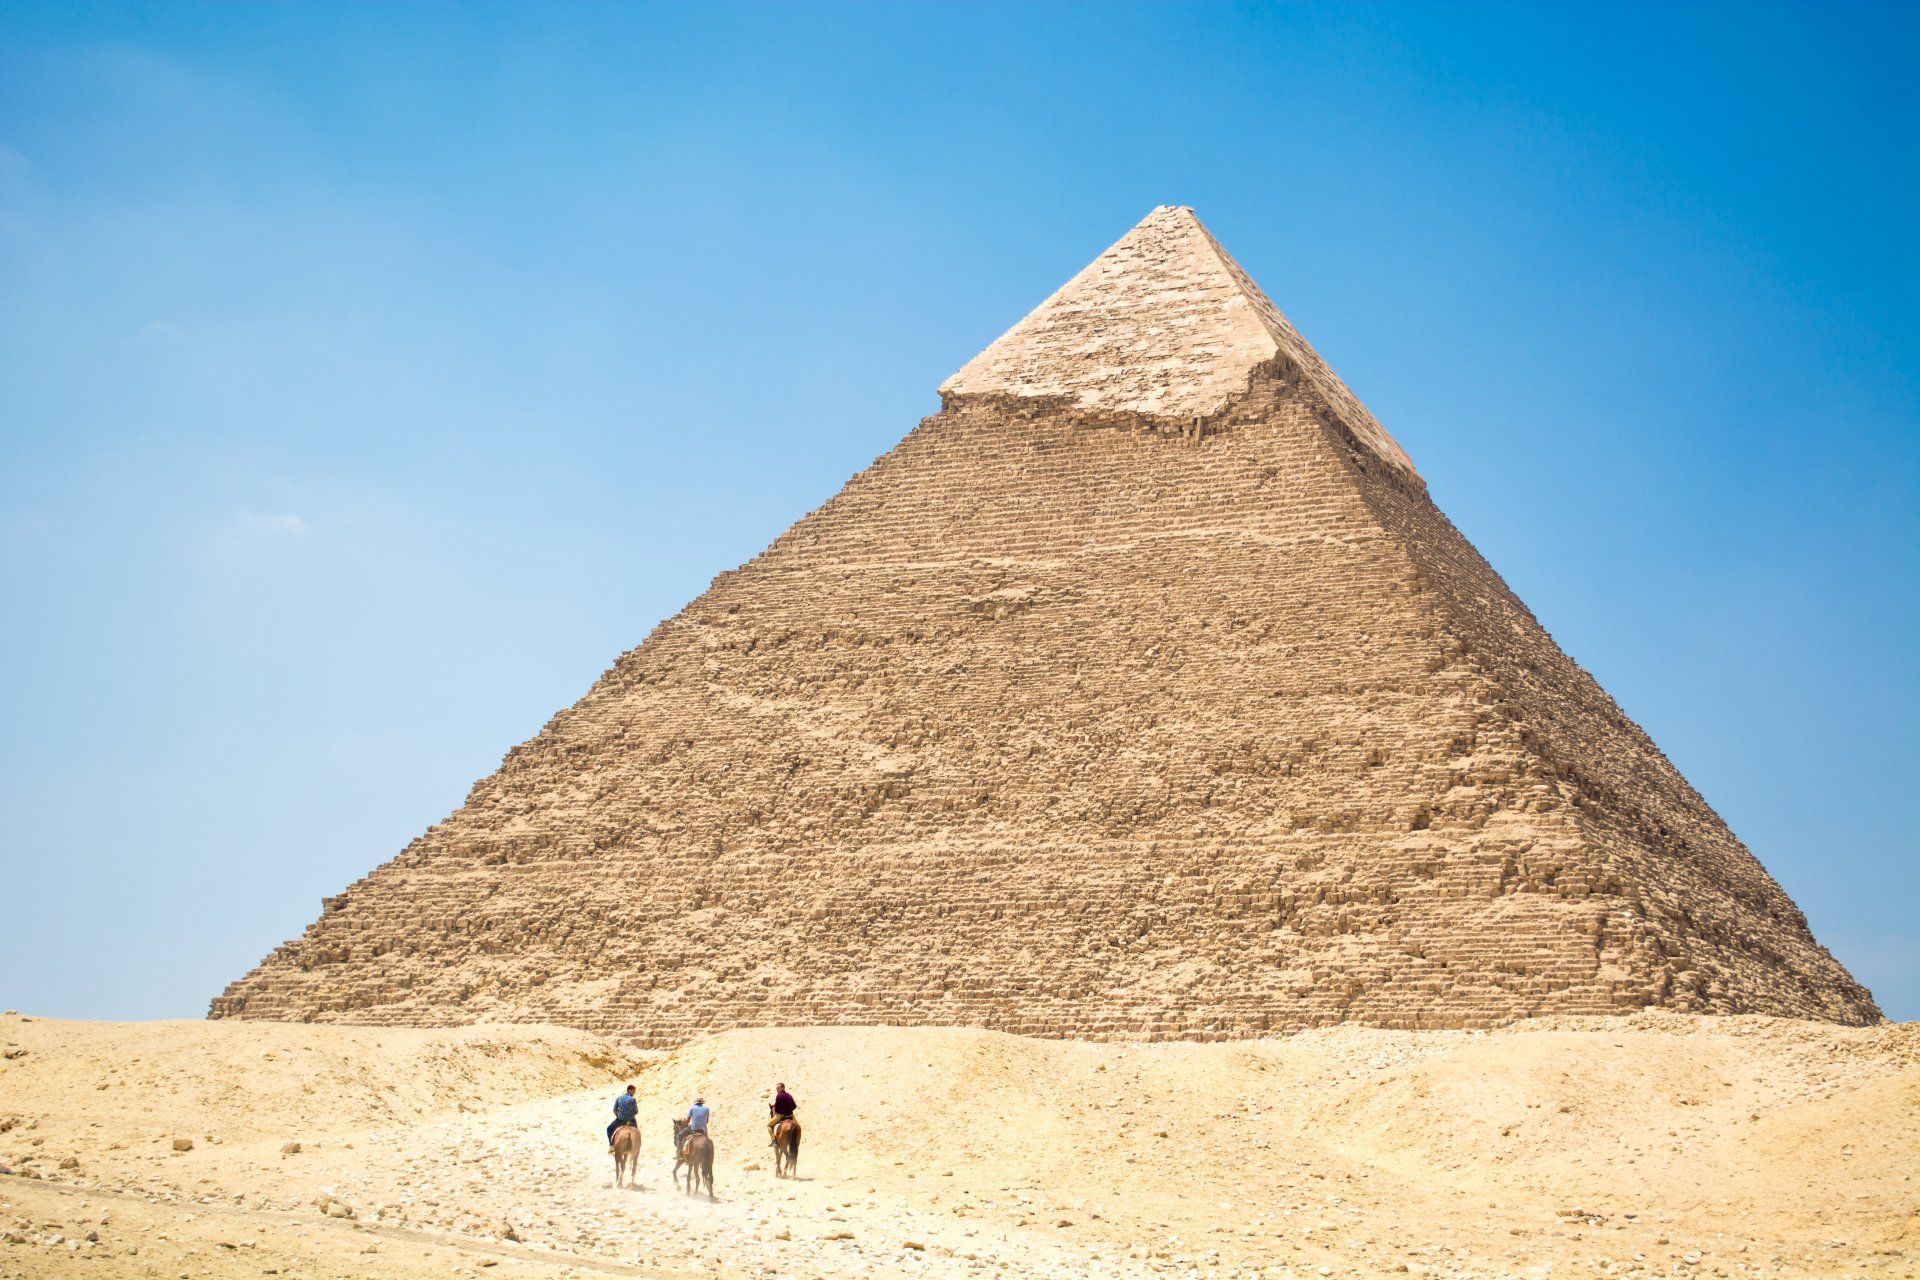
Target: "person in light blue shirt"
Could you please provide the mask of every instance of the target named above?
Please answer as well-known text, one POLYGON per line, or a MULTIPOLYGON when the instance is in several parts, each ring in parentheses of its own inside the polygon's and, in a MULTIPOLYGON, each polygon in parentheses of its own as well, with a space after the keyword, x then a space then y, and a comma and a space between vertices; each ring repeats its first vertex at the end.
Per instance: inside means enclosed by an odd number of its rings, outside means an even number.
POLYGON ((618 1128, 627 1125, 637 1126, 637 1109, 636 1086, 628 1085, 624 1094, 617 1096, 613 1103, 614 1118, 606 1130, 610 1151, 612 1150, 614 1134, 618 1128))
POLYGON ((680 1130, 680 1141, 683 1149, 686 1136, 696 1132, 704 1135, 707 1131, 710 1114, 710 1110, 704 1103, 704 1097, 696 1097, 695 1102, 689 1109, 680 1130))

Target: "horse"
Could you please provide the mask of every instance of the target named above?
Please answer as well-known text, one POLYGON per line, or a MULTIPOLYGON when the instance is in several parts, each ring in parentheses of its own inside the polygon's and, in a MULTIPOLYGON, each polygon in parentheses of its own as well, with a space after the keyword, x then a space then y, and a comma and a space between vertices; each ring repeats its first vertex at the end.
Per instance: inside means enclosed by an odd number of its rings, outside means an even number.
POLYGON ((680 1172, 683 1167, 687 1170, 685 1190, 688 1195, 694 1195, 700 1182, 704 1180, 708 1198, 715 1199, 713 1176, 714 1146, 710 1138, 702 1132, 689 1133, 683 1121, 675 1120, 674 1127, 676 1158, 673 1173, 675 1184, 679 1184, 680 1172))
POLYGON ((775 1172, 777 1177, 792 1177, 796 1175, 798 1156, 802 1131, 798 1120, 791 1116, 784 1116, 775 1123, 772 1133, 772 1145, 774 1149, 775 1172))
POLYGON ((628 1186, 637 1186, 638 1157, 641 1143, 640 1131, 636 1125, 628 1124, 614 1130, 613 1145, 616 1172, 614 1186, 620 1188, 624 1176, 628 1186))

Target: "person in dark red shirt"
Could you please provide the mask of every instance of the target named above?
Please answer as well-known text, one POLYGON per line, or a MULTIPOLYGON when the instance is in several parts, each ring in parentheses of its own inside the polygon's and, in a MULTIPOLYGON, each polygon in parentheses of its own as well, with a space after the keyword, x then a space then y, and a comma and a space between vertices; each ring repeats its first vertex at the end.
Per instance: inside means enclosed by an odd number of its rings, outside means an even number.
POLYGON ((778 1083, 774 1097, 770 1106, 769 1131, 770 1137, 774 1127, 782 1119, 793 1118, 797 1105, 794 1098, 788 1091, 784 1083, 778 1083))

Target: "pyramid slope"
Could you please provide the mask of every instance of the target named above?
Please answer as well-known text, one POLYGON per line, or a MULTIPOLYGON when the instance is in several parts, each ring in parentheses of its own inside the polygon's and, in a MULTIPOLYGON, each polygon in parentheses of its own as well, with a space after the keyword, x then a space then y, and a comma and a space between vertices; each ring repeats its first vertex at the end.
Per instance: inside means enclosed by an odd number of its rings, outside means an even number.
POLYGON ((213 1015, 390 1023, 546 1020, 667 1044, 719 1027, 802 1023, 945 1023, 1060 1036, 1212 1039, 1348 1021, 1407 1027, 1490 1025, 1532 1015, 1667 1007, 1875 1022, 1873 1001, 1813 939, 1792 903, 1655 748, 1549 637, 1431 502, 1417 479, 1372 448, 1319 378, 1296 359, 1254 365, 1212 414, 1182 433, 1096 427, 1041 369, 1022 391, 949 390, 945 407, 742 570, 723 574, 397 858, 332 900, 320 920, 214 1001, 213 1015))

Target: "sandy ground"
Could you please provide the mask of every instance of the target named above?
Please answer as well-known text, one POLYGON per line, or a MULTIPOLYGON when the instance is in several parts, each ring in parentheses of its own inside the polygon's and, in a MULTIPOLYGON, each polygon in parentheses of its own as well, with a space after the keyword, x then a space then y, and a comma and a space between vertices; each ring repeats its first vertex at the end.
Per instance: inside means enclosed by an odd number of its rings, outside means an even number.
POLYGON ((1920 1259, 1920 1023, 1856 1030, 1770 1019, 1642 1015, 1623 1020, 1555 1019, 1504 1031, 1406 1033, 1346 1028, 1236 1044, 1091 1045, 942 1029, 794 1029, 727 1033, 666 1054, 642 1054, 569 1030, 501 1026, 429 1031, 234 1023, 101 1024, 0 1017, 0 1276, 964 1276, 1915 1276, 1920 1259), (699 1090, 715 1108, 718 1201, 687 1198, 668 1185, 668 1120, 699 1090), (644 1141, 641 1189, 615 1191, 601 1131, 618 1085, 639 1084, 644 1141), (776 1180, 765 1145, 765 1099, 777 1078, 794 1087, 807 1129, 798 1180, 776 1180))

